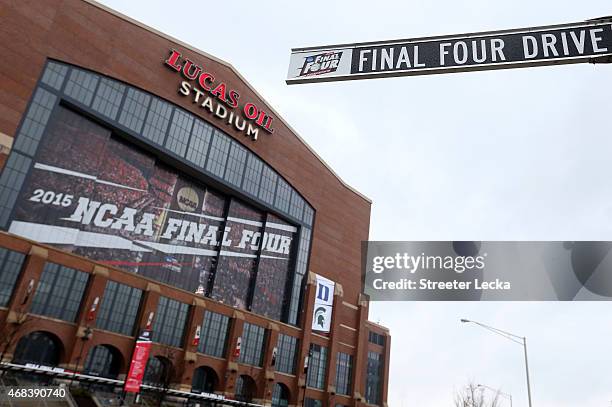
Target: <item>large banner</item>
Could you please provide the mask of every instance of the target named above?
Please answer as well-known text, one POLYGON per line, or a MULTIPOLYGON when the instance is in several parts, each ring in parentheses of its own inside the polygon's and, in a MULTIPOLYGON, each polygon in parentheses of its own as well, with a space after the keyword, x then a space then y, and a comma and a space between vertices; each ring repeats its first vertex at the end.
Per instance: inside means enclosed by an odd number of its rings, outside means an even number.
POLYGON ((334 282, 320 275, 316 275, 316 285, 315 302, 313 311, 312 330, 328 333, 330 332, 331 328, 335 284, 334 282))
POLYGON ((131 392, 138 393, 144 377, 152 343, 150 338, 151 332, 147 330, 144 330, 138 339, 133 353, 128 374, 125 381, 124 390, 127 392, 131 392))
POLYGON ((612 24, 599 21, 490 32, 439 36, 435 37, 299 48, 292 49, 287 80, 288 84, 373 78, 380 77, 405 76, 480 70, 502 69, 535 66, 591 62, 609 62, 612 55, 612 24))
MULTIPOLYGON (((33 240, 58 246, 65 250, 199 294, 207 295, 236 307, 247 308, 259 260, 265 276, 269 271, 268 261, 275 262, 276 279, 282 282, 287 280, 296 228, 278 219, 268 222, 264 213, 234 199, 230 199, 156 162, 155 158, 111 136, 109 130, 67 109, 59 107, 37 153, 35 164, 20 193, 9 231, 33 240)), ((282 304, 285 291, 271 285, 267 296, 258 299, 257 308, 263 313, 277 316, 281 311, 272 304, 282 304), (271 301, 272 305, 260 306, 262 298, 271 301)))

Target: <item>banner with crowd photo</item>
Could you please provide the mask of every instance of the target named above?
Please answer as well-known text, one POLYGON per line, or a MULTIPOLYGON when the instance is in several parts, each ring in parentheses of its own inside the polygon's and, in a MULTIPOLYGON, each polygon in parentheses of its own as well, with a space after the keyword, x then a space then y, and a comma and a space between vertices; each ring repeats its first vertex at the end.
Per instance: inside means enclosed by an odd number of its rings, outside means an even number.
MULTIPOLYGON (((151 156, 130 145, 112 137, 109 130, 68 109, 60 107, 55 114, 38 150, 34 166, 22 188, 9 227, 10 232, 37 241, 58 246, 65 250, 163 282, 195 293, 209 295, 237 307, 246 308, 259 257, 266 258, 262 265, 265 270, 268 257, 288 266, 291 260, 295 228, 277 219, 272 227, 264 226, 266 214, 236 200, 228 198, 179 174, 176 170, 162 165, 151 156)), ((288 267, 278 266, 280 280, 287 280, 288 267)))

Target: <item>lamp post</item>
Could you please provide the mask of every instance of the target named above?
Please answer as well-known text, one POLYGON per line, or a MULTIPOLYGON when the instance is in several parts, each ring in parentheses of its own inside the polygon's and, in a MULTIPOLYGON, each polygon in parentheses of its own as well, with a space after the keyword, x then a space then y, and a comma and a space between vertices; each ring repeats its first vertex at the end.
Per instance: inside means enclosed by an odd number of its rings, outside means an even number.
POLYGON ((505 393, 497 389, 495 389, 489 386, 481 384, 477 384, 477 387, 480 388, 487 389, 505 397, 509 398, 510 402, 510 407, 512 407, 512 395, 508 393, 505 393))
POLYGON ((84 349, 85 342, 89 340, 90 336, 93 332, 93 330, 88 326, 87 326, 83 333, 83 335, 81 339, 81 345, 79 355, 76 360, 75 367, 72 378, 70 384, 71 387, 72 385, 74 380, 76 376, 79 364, 81 362, 82 356, 84 349))
POLYGON ((525 363, 526 379, 527 383, 528 399, 529 407, 532 407, 531 393, 529 372, 527 350, 526 337, 522 337, 487 325, 479 322, 466 319, 459 320, 463 323, 472 323, 477 325, 501 336, 518 344, 523 346, 525 363))

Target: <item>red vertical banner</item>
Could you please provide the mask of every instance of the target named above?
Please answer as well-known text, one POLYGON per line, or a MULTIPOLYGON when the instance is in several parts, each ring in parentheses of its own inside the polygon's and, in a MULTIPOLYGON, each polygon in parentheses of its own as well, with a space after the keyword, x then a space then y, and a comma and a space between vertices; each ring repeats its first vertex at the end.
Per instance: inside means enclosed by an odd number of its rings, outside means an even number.
POLYGON ((125 383, 124 390, 127 392, 132 392, 137 393, 140 389, 146 368, 151 348, 150 331, 144 331, 138 339, 133 353, 128 374, 125 383))

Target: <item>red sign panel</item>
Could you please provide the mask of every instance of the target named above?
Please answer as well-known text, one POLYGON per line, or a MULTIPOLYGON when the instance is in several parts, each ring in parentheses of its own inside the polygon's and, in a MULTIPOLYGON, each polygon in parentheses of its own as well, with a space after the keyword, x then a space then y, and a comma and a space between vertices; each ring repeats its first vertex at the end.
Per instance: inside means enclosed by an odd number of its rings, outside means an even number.
POLYGON ((148 360, 151 347, 151 340, 140 340, 140 337, 136 344, 131 360, 129 372, 126 379, 124 390, 127 392, 132 392, 136 393, 140 391, 140 386, 141 386, 148 360))

